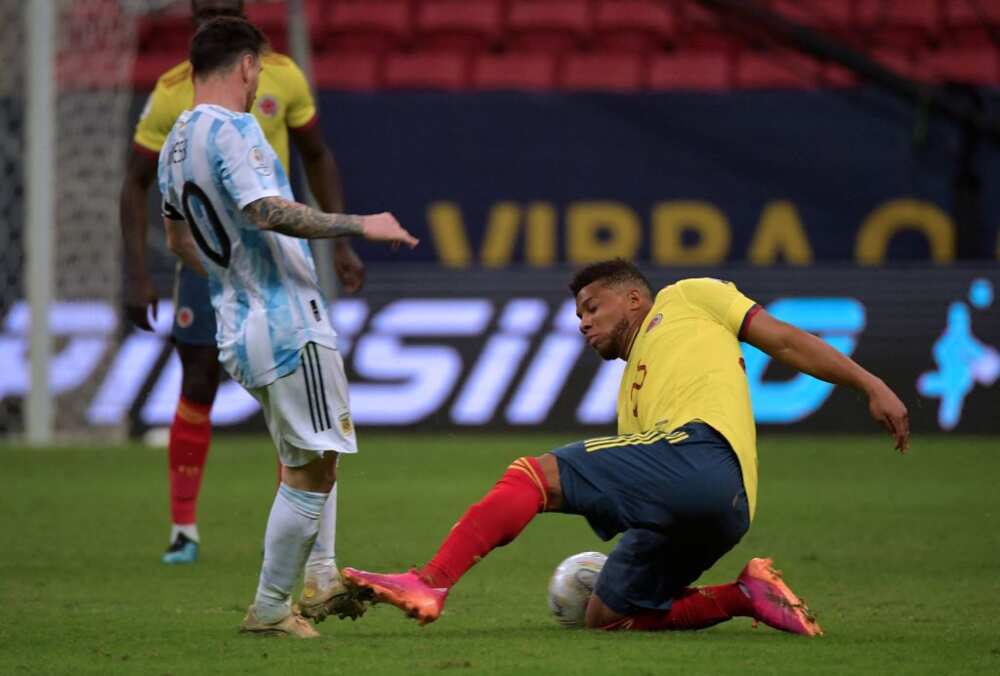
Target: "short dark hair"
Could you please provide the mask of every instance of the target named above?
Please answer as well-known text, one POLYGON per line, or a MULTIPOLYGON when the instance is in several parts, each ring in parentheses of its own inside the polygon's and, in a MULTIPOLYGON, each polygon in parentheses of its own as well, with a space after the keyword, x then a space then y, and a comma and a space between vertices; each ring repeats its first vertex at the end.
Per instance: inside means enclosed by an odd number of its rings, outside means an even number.
POLYGON ((616 258, 591 264, 577 271, 569 284, 569 288, 575 297, 581 289, 596 281, 602 281, 606 284, 615 285, 632 282, 644 288, 651 299, 653 295, 652 287, 649 281, 634 264, 621 258, 616 258))
POLYGON ((197 78, 203 78, 212 73, 232 67, 239 58, 248 53, 258 57, 265 53, 269 48, 267 39, 259 29, 247 20, 236 17, 218 17, 207 22, 198 29, 191 41, 190 58, 193 74, 197 78))

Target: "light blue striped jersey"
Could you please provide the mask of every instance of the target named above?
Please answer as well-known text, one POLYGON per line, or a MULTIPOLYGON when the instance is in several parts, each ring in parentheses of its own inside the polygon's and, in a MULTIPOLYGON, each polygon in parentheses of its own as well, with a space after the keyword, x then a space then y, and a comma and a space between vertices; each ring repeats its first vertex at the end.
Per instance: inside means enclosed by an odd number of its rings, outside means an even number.
POLYGON ((219 106, 203 104, 181 114, 167 138, 159 156, 158 177, 165 217, 188 222, 208 274, 211 298, 217 317, 217 339, 221 362, 231 376, 247 388, 260 388, 298 369, 300 349, 310 341, 336 350, 336 335, 330 324, 307 241, 268 231, 262 231, 243 214, 243 207, 269 195, 294 200, 287 175, 253 115, 234 112, 219 106))

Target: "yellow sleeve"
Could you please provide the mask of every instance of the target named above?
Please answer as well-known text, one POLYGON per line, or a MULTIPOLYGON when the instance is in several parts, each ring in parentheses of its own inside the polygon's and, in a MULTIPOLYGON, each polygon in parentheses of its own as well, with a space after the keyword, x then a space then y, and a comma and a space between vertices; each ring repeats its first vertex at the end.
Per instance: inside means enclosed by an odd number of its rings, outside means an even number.
POLYGON ((711 278, 695 278, 681 281, 678 286, 687 303, 695 310, 706 315, 729 330, 734 336, 738 336, 747 313, 757 304, 739 291, 733 283, 711 278))
POLYGON ((288 59, 288 64, 282 78, 288 96, 287 101, 286 123, 289 128, 296 128, 301 127, 312 121, 317 114, 317 109, 308 83, 303 72, 292 60, 288 59))
POLYGON ((136 128, 133 141, 138 145, 158 154, 182 109, 178 109, 169 91, 159 81, 145 105, 136 128))

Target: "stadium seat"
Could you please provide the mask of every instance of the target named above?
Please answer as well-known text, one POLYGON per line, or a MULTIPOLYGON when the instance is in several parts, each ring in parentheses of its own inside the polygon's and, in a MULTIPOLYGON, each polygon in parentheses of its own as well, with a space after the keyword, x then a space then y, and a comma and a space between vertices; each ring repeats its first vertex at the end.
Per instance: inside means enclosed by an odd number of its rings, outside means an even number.
POLYGON ((821 81, 824 86, 834 88, 851 87, 857 85, 859 80, 851 71, 835 63, 828 63, 823 66, 821 73, 821 81))
POLYGON ((323 47, 336 51, 363 51, 380 53, 403 47, 409 43, 411 32, 410 4, 405 0, 339 0, 330 4, 326 17, 325 26, 327 39, 323 47))
POLYGON ((735 85, 742 88, 777 89, 798 89, 816 87, 820 79, 820 66, 814 59, 795 53, 782 51, 758 52, 748 50, 739 55, 735 75, 735 85))
POLYGON ((974 46, 963 48, 949 48, 923 54, 917 60, 917 68, 926 78, 936 82, 956 82, 975 85, 996 84, 1000 81, 1000 70, 998 66, 997 53, 989 46, 974 46))
POLYGON ((248 19, 264 32, 275 51, 286 53, 288 45, 288 19, 286 3, 247 3, 245 11, 248 19))
POLYGON ((381 84, 380 57, 374 54, 359 52, 320 52, 313 56, 313 74, 316 87, 323 90, 366 91, 377 90, 381 84))
POLYGON ((384 71, 384 87, 390 89, 460 90, 468 87, 469 81, 468 59, 464 54, 445 52, 404 52, 391 53, 386 56, 384 71))
POLYGON ((654 55, 650 58, 647 77, 648 87, 652 90, 671 90, 675 89, 694 90, 718 90, 730 88, 731 83, 731 67, 730 58, 725 54, 717 52, 688 51, 654 55))
POLYGON ((884 49, 875 49, 869 56, 878 63, 884 66, 899 75, 913 79, 921 79, 922 75, 917 68, 912 56, 908 51, 903 51, 884 49))
POLYGON ((956 46, 985 45, 993 41, 993 36, 1000 35, 1000 3, 981 0, 947 0, 943 3, 944 25, 946 33, 945 39, 956 46))
POLYGON ((661 48, 672 43, 676 32, 675 17, 669 6, 660 0, 602 0, 597 6, 594 24, 594 43, 597 48, 604 50, 645 52, 661 48))
POLYGON ((805 2, 801 0, 772 0, 771 8, 777 13, 789 19, 818 30, 840 34, 848 33, 853 24, 853 0, 813 0, 805 2))
POLYGON ((556 82, 557 58, 551 55, 543 53, 482 54, 474 60, 472 78, 472 88, 480 90, 518 90, 543 91, 555 88, 556 82))
POLYGON ((855 7, 857 27, 867 35, 868 42, 875 48, 917 49, 935 42, 941 30, 942 21, 937 0, 858 0, 855 7))
POLYGON ((585 45, 590 35, 592 26, 589 6, 586 0, 511 0, 508 17, 509 45, 514 49, 560 53, 570 51, 585 45))
POLYGON ((676 4, 678 26, 677 31, 677 42, 687 48, 693 48, 717 50, 733 47, 739 41, 732 33, 726 29, 722 17, 717 13, 703 7, 693 0, 685 0, 676 4))
POLYGON ((159 77, 171 68, 187 59, 187 53, 153 52, 137 55, 133 65, 132 78, 133 88, 138 91, 152 91, 159 77))
POLYGON ((139 20, 138 29, 138 49, 140 53, 166 52, 187 55, 189 46, 189 42, 193 29, 190 13, 172 12, 145 16, 139 20))
POLYGON ((641 56, 633 53, 594 53, 573 53, 566 56, 563 65, 560 84, 563 90, 633 92, 640 90, 643 84, 643 77, 641 56))
POLYGON ((416 17, 416 31, 419 36, 419 43, 422 49, 476 52, 486 50, 498 44, 501 34, 503 7, 500 0, 423 0, 419 6, 416 17))

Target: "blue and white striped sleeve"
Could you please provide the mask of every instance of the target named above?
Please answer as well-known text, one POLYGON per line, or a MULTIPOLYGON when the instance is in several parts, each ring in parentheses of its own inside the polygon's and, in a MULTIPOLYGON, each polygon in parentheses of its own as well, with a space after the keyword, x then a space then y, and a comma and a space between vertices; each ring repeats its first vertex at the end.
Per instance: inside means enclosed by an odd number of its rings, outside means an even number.
POLYGON ((226 191, 240 209, 261 198, 281 195, 275 166, 277 161, 275 153, 266 140, 256 120, 250 114, 225 122, 210 141, 210 150, 226 191))

